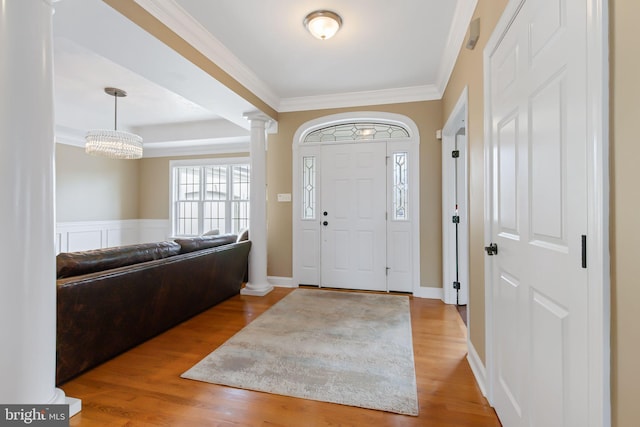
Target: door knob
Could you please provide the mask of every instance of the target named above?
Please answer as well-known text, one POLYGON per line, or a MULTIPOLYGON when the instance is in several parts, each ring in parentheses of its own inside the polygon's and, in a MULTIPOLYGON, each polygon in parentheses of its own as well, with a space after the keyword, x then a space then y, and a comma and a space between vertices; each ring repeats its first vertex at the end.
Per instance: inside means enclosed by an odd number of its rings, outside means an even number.
POLYGON ((323 221, 322 225, 325 226, 329 225, 328 224, 328 221, 323 221))
POLYGON ((497 244, 493 243, 490 243, 489 246, 487 246, 484 248, 488 255, 490 256, 497 255, 498 253, 498 248, 497 244))
POLYGON ((327 216, 328 214, 327 210, 326 212, 325 210, 323 213, 324 216, 327 216))

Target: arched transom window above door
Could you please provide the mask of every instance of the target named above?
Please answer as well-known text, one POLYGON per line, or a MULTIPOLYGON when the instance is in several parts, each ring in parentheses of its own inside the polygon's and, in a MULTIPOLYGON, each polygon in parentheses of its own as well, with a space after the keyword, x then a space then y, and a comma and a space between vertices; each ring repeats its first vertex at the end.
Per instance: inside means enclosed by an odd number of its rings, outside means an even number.
POLYGON ((366 140, 373 140, 405 138, 410 138, 409 130, 401 126, 387 123, 369 121, 371 122, 353 122, 330 125, 309 132, 304 138, 302 144, 313 143, 351 141, 366 140))

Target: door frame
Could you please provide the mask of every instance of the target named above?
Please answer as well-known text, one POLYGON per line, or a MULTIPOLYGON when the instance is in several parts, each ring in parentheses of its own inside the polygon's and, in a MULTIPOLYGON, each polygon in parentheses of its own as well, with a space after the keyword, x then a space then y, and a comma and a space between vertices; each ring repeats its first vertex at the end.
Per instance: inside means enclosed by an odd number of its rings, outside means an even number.
MULTIPOLYGON (((451 175, 446 167, 451 164, 451 153, 455 146, 457 133, 462 128, 468 136, 468 88, 465 86, 442 131, 442 209, 443 231, 443 294, 444 302, 448 304, 456 304, 456 293, 452 285, 454 277, 449 274, 450 269, 456 262, 455 255, 451 255, 451 246, 455 244, 455 233, 451 231, 452 215, 449 197, 455 190, 455 181, 450 179, 451 175)), ((460 222, 458 226, 458 267, 460 286, 459 301, 463 304, 468 304, 469 288, 469 251, 468 190, 468 138, 466 136, 464 145, 458 148, 460 155, 458 167, 461 171, 463 187, 462 194, 458 194, 460 222)))
MULTIPOLYGON (((588 140, 587 175, 588 218, 587 231, 587 261, 588 323, 589 405, 588 410, 589 427, 607 427, 611 425, 610 380, 610 271, 609 244, 609 134, 608 5, 607 0, 585 0, 587 9, 587 105, 589 105, 587 129, 588 140)), ((487 43, 483 53, 484 69, 484 180, 485 196, 484 229, 485 244, 492 240, 492 218, 494 214, 492 146, 492 117, 490 97, 491 89, 490 59, 526 0, 510 0, 487 43)), ((493 353, 494 336, 492 265, 489 258, 485 256, 484 270, 485 290, 485 306, 486 376, 477 381, 486 381, 487 399, 493 404, 495 357, 493 353)), ((469 350, 475 351, 470 343, 469 350)))
MULTIPOLYGON (((416 123, 408 117, 400 114, 381 112, 362 111, 336 114, 320 117, 303 123, 295 132, 292 144, 292 224, 293 246, 292 251, 293 287, 297 287, 300 282, 301 272, 301 249, 302 245, 301 208, 301 175, 300 148, 304 146, 310 146, 315 144, 304 144, 304 139, 307 134, 317 129, 335 125, 353 122, 365 122, 372 121, 403 126, 408 132, 410 137, 399 139, 386 139, 387 144, 392 146, 394 142, 409 143, 409 177, 410 181, 409 196, 416 203, 410 203, 411 233, 411 258, 412 282, 411 287, 413 295, 420 296, 420 195, 419 148, 420 136, 416 123)), ((323 143, 315 143, 317 147, 323 143)), ((353 141, 346 141, 346 143, 353 143, 353 141)), ((367 141, 362 141, 358 143, 367 143, 367 141)))

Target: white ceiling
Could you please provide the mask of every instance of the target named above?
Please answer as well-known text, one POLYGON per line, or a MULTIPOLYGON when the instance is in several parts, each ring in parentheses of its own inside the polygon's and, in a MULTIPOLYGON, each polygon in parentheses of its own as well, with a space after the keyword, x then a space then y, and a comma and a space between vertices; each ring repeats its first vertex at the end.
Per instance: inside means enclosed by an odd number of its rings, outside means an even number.
MULTIPOLYGON (((134 0, 277 111, 286 111, 437 99, 442 95, 465 35, 476 0, 322 0, 215 0, 134 0), (325 41, 315 40, 301 24, 306 14, 318 9, 331 9, 342 16, 343 26, 333 39, 325 41)), ((103 92, 103 87, 112 86, 126 90, 130 96, 118 100, 118 128, 139 133, 145 140, 145 156, 230 151, 247 146, 249 126, 242 113, 256 110, 253 106, 99 0, 63 0, 55 3, 54 28, 54 64, 57 136, 59 142, 80 145, 87 128, 113 128, 113 98, 103 92)))

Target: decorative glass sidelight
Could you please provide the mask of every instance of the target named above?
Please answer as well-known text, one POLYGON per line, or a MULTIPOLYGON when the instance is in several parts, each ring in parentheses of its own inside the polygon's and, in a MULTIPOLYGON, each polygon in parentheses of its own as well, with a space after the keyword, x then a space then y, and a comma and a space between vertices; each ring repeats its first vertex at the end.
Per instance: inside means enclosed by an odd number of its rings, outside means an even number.
POLYGON ((400 221, 404 221, 408 220, 408 202, 407 198, 408 194, 407 169, 407 152, 397 152, 393 154, 393 220, 400 221))
POLYGON ((409 134, 407 130, 400 126, 391 124, 374 122, 356 122, 354 123, 349 123, 334 125, 315 130, 306 135, 304 139, 304 143, 335 142, 344 141, 373 140, 403 138, 408 138, 409 134))
POLYGON ((302 219, 315 219, 316 217, 316 170, 316 160, 315 156, 311 156, 302 158, 302 193, 302 219))

